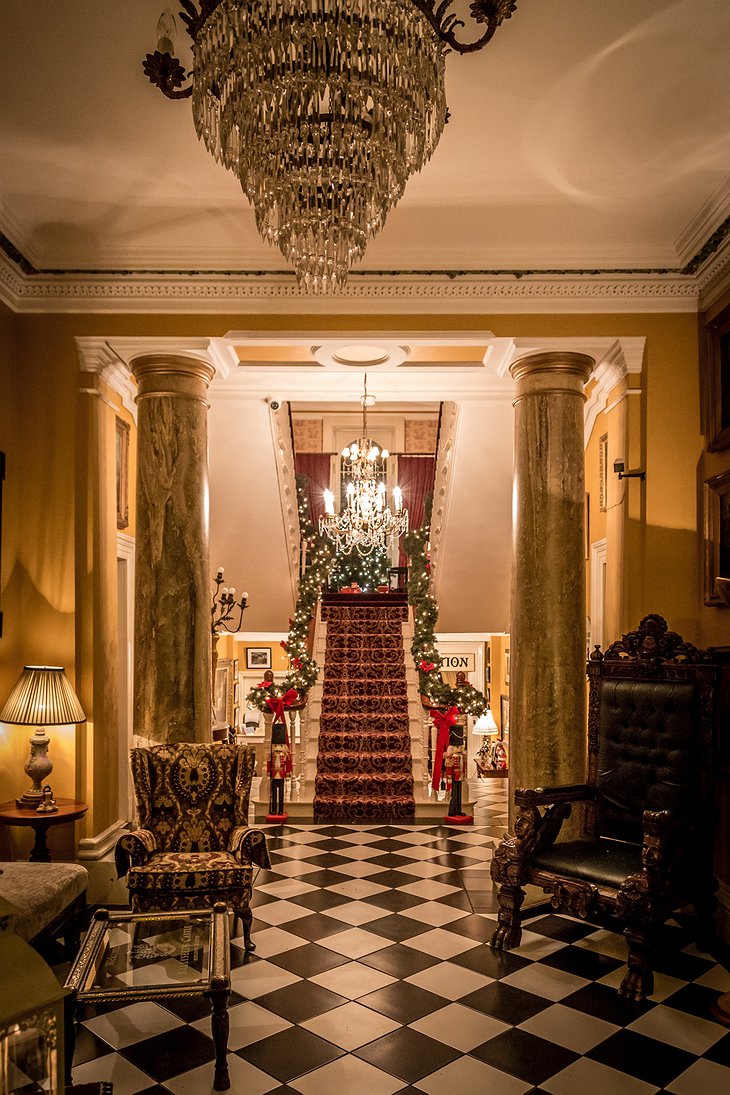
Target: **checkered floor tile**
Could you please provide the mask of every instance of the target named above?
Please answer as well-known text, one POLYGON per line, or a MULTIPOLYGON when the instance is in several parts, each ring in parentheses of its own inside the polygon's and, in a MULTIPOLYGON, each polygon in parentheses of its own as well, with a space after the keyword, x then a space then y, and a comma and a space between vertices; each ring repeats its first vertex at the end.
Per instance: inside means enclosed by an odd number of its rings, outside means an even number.
MULTIPOLYGON (((269 830, 272 870, 258 874, 253 898, 255 954, 245 954, 241 939, 234 940, 229 1048, 232 1091, 255 1095, 340 1095, 342 1090, 371 1095, 403 1095, 407 1090, 440 1095, 522 1095, 546 1092, 563 1095, 590 1090, 592 1095, 651 1095, 657 1093, 719 1095, 730 1090, 730 1031, 712 1020, 710 1005, 730 984, 728 972, 672 929, 681 945, 660 961, 655 996, 639 1007, 627 1007, 615 993, 625 959, 624 939, 596 926, 537 908, 526 919, 522 947, 509 953, 495 953, 487 946, 496 919, 487 863, 505 826, 506 788, 489 786, 479 800, 472 832, 438 826, 281 826, 269 830)), ((74 1081, 113 1080, 115 1095, 204 1095, 213 1088, 213 1049, 205 1001, 141 1004, 84 1012, 74 1062, 74 1081)))

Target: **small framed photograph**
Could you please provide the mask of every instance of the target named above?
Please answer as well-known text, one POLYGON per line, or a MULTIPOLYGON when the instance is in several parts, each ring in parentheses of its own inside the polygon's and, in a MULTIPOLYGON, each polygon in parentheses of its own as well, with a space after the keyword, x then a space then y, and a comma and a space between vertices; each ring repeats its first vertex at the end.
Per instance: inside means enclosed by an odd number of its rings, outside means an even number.
POLYGON ((504 681, 505 685, 509 685, 510 681, 510 650, 508 647, 504 652, 504 681))
POLYGON ((258 669, 262 670, 271 669, 272 663, 272 653, 270 647, 265 647, 257 648, 251 647, 246 649, 246 669, 258 669))

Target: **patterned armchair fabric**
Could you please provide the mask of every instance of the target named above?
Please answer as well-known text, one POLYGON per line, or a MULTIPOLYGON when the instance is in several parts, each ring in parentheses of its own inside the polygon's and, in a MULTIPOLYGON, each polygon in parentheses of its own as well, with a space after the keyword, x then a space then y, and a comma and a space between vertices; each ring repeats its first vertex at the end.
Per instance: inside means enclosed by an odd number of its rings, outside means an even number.
POLYGON ((126 874, 132 907, 137 911, 199 907, 223 900, 233 907, 235 915, 242 920, 246 950, 255 949, 250 939, 251 912, 249 906, 253 877, 253 866, 268 868, 270 864, 264 833, 247 825, 250 789, 255 763, 255 750, 250 746, 187 743, 132 750, 131 761, 140 828, 121 837, 115 850, 119 876, 126 874))

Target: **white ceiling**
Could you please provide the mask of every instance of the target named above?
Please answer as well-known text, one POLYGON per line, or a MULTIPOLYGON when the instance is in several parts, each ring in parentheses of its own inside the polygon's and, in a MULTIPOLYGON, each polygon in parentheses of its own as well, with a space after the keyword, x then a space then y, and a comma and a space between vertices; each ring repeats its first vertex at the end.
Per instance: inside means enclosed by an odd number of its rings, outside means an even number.
MULTIPOLYGON (((368 249, 363 268, 375 270, 608 268, 678 267, 688 260, 729 212, 730 82, 727 78, 730 8, 729 0, 518 0, 518 9, 482 53, 448 59, 448 98, 452 119, 430 164, 410 181, 404 199, 368 249)), ((235 178, 215 163, 195 138, 189 101, 170 102, 148 83, 140 67, 145 53, 155 48, 157 18, 169 0, 0 0, 0 140, 0 228, 38 269, 283 270, 280 254, 258 239, 250 209, 235 178)))

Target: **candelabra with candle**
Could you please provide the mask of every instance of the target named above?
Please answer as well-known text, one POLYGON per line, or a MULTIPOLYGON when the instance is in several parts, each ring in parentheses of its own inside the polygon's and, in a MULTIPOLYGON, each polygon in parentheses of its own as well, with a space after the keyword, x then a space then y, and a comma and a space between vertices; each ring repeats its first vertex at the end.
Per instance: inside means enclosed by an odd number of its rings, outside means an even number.
POLYGON ((211 610, 212 662, 212 695, 215 695, 215 680, 218 657, 217 649, 219 636, 222 631, 233 633, 240 631, 244 612, 248 605, 248 592, 243 592, 237 601, 235 587, 223 587, 224 577, 224 567, 219 567, 214 579, 215 587, 213 591, 211 610))

